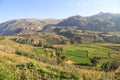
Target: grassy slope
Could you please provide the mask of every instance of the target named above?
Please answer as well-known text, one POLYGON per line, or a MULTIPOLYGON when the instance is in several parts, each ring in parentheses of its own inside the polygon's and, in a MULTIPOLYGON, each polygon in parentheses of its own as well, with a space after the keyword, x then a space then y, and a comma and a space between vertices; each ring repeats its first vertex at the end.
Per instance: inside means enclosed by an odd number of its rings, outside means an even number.
MULTIPOLYGON (((96 80, 109 80, 113 78, 114 74, 115 73, 106 73, 99 71, 79 69, 75 68, 71 65, 64 67, 63 68, 58 66, 52 66, 42 62, 36 59, 37 58, 40 56, 39 53, 44 53, 43 49, 41 48, 36 48, 30 45, 25 44, 21 44, 13 42, 14 41, 9 40, 10 37, 6 37, 5 40, 1 40, 0 43, 0 80, 21 80, 21 78, 23 78, 29 80, 65 80, 83 80, 79 78, 81 77, 80 76, 85 80, 91 80, 89 79, 96 80), (16 55, 15 52, 16 50, 20 50, 26 54, 28 55, 16 55), (34 57, 31 58, 29 55, 33 55, 34 57), (21 67, 22 65, 22 69, 21 67)), ((104 55, 100 57, 106 57, 107 55, 106 53, 110 51, 110 52, 114 51, 114 50, 102 47, 98 45, 92 44, 88 45, 82 44, 80 45, 73 45, 65 46, 64 49, 64 54, 67 55, 67 58, 76 62, 87 63, 89 63, 90 62, 88 58, 86 56, 86 52, 84 51, 88 50, 90 54, 90 57, 97 56, 102 55, 100 54, 104 55)), ((46 59, 45 56, 44 58, 46 59)))
POLYGON ((28 45, 24 44, 19 44, 14 42, 10 40, 9 41, 9 37, 6 37, 4 40, 0 41, 0 80, 59 80, 63 79, 68 80, 70 79, 77 80, 79 79, 79 76, 75 74, 74 75, 71 71, 67 70, 64 70, 62 67, 49 65, 45 63, 38 61, 40 60, 34 59, 37 57, 33 58, 32 58, 26 55, 25 56, 23 55, 16 55, 15 52, 16 48, 18 51, 18 49, 25 52, 27 54, 33 54, 35 57, 37 53, 34 53, 37 51, 35 51, 33 46, 28 45))

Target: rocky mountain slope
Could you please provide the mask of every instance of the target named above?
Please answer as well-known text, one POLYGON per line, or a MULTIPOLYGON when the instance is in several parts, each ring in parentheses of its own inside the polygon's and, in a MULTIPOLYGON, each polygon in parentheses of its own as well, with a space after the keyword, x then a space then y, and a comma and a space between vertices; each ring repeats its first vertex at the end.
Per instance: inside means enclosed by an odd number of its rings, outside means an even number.
MULTIPOLYGON (((42 39, 50 43, 51 44, 58 44, 65 43, 63 44, 74 43, 85 43, 102 42, 118 43, 120 42, 120 38, 119 34, 120 30, 120 14, 104 13, 101 12, 101 13, 91 16, 87 17, 79 16, 80 15, 72 16, 62 20, 56 19, 46 19, 42 20, 38 19, 23 19, 11 20, 0 24, 0 35, 20 35, 24 36, 26 35, 30 37, 26 37, 29 38, 36 35, 38 40, 42 39)), ((32 37, 32 39, 35 39, 35 37, 32 37)), ((29 43, 29 39, 27 39, 28 41, 29 43)), ((21 39, 20 41, 22 41, 21 39)))
POLYGON ((55 24, 59 22, 61 20, 53 19, 47 19, 43 20, 35 19, 19 19, 15 20, 11 20, 0 24, 0 35, 10 35, 23 33, 26 32, 24 33, 28 32, 31 33, 32 32, 36 32, 41 30, 45 25, 50 24, 55 24))
POLYGON ((68 28, 74 28, 78 30, 78 29, 81 30, 90 30, 94 31, 107 32, 120 31, 120 14, 104 13, 101 12, 101 13, 91 16, 87 17, 83 17, 78 15, 76 16, 72 16, 62 20, 54 19, 47 19, 43 20, 35 19, 25 19, 11 20, 0 24, 0 35, 7 35, 18 34, 22 32, 35 32, 47 29, 48 28, 52 30, 55 28, 59 27, 68 28))
POLYGON ((120 14, 116 14, 106 13, 99 13, 99 14, 88 17, 83 17, 78 15, 76 16, 69 17, 66 19, 65 19, 58 24, 57 25, 57 26, 72 27, 82 30, 90 30, 94 31, 107 32, 120 31, 120 26, 119 28, 120 22, 119 24, 120 18, 120 14))

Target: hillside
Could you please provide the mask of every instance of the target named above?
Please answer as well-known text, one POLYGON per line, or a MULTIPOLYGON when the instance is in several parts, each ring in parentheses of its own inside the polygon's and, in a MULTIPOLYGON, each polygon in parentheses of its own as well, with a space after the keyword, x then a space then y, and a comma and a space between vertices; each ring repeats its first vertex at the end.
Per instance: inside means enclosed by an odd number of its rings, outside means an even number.
POLYGON ((56 24, 61 20, 53 19, 47 19, 43 20, 37 19, 18 19, 14 20, 11 20, 0 24, 0 35, 11 35, 22 34, 36 32, 42 30, 43 27, 48 24, 56 24))
POLYGON ((49 64, 47 63, 49 62, 45 62, 49 59, 44 55, 44 49, 43 52, 37 53, 39 52, 36 52, 37 47, 34 47, 30 45, 20 44, 12 41, 9 39, 14 37, 3 37, 5 38, 1 37, 3 38, 0 41, 0 80, 59 80, 64 79, 69 80, 67 79, 79 80, 80 76, 71 72, 72 71, 66 70, 68 69, 64 70, 62 67, 49 64))
POLYGON ((0 80, 72 80, 70 79, 75 80, 98 80, 103 79, 101 80, 119 79, 119 72, 115 70, 114 72, 110 72, 108 73, 103 71, 101 68, 102 64, 107 62, 110 61, 118 59, 118 51, 115 49, 113 48, 119 48, 120 45, 110 44, 88 44, 90 45, 85 44, 65 45, 53 45, 53 48, 49 47, 45 48, 46 47, 36 46, 35 46, 27 44, 18 43, 12 40, 10 40, 14 38, 19 36, 8 36, 6 37, 4 36, 0 37, 0 80), (59 51, 59 47, 61 47, 63 48, 63 52, 61 56, 63 56, 65 56, 65 61, 62 57, 60 58, 64 60, 63 61, 59 60, 62 62, 58 64, 59 58, 57 55, 57 54, 59 51), (90 56, 90 58, 98 57, 101 58, 97 66, 92 66, 93 64, 90 60, 89 58, 90 56), (108 56, 108 52, 112 53, 111 54, 111 57, 108 56), (89 56, 89 57, 87 55, 89 51, 89 56), (56 48, 55 50, 53 49, 56 48))

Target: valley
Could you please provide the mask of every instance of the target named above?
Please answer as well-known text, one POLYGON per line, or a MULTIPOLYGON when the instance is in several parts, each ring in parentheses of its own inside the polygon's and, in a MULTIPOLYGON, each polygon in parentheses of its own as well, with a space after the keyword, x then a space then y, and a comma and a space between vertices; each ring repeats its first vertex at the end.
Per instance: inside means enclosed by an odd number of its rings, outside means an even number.
POLYGON ((31 19, 30 18, 26 19, 19 19, 7 21, 3 23, 0 24, 0 80, 120 80, 120 25, 119 27, 120 23, 119 24, 120 18, 120 14, 104 13, 100 13, 95 15, 86 17, 81 16, 77 15, 75 16, 71 16, 65 19, 31 19))

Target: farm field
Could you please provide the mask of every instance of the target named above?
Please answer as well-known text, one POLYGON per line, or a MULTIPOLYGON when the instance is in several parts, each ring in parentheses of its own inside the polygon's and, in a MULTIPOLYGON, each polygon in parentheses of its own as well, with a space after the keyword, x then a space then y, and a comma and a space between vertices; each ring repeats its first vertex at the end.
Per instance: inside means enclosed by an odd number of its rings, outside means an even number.
MULTIPOLYGON (((63 47, 64 51, 65 56, 66 55, 68 59, 78 63, 89 64, 91 64, 89 58, 88 60, 87 54, 89 51, 89 57, 91 58, 96 57, 100 57, 101 59, 101 61, 99 62, 103 63, 112 59, 109 59, 108 54, 110 51, 111 53, 114 52, 112 53, 118 52, 116 50, 104 47, 100 45, 94 44, 78 44, 76 45, 69 45, 65 47, 63 47)), ((113 55, 112 58, 116 58, 117 56, 118 55, 113 55)))
MULTIPOLYGON (((70 60, 74 62, 75 63, 82 64, 86 64, 91 65, 91 63, 89 59, 90 58, 97 57, 101 58, 100 63, 101 64, 105 63, 106 62, 110 61, 118 57, 117 53, 120 51, 117 51, 117 50, 113 48, 106 47, 104 46, 108 44, 103 45, 105 44, 98 44, 100 45, 96 44, 75 44, 73 45, 60 45, 60 46, 58 45, 57 47, 62 47, 63 49, 63 53, 67 58, 67 60, 70 60), (113 57, 109 58, 108 53, 114 53, 116 54, 111 54, 111 56, 113 57), (88 54, 89 58, 87 56, 88 54)), ((40 54, 44 54, 45 53, 43 48, 41 47, 36 47, 35 49, 35 53, 36 52, 40 54)), ((50 53, 50 52, 55 50, 52 49, 47 50, 48 53, 50 53)))

